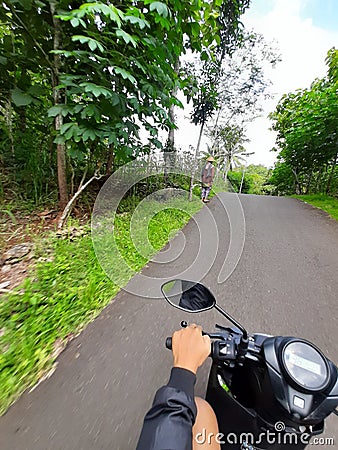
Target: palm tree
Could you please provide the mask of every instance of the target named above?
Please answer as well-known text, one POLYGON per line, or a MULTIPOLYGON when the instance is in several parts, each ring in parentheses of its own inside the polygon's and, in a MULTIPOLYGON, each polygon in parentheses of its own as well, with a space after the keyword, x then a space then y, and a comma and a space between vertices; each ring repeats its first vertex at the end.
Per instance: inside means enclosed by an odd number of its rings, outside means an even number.
POLYGON ((229 170, 233 170, 233 168, 243 165, 245 160, 244 157, 245 149, 243 144, 250 141, 245 136, 245 131, 242 126, 234 125, 221 125, 212 130, 208 135, 213 138, 213 147, 208 149, 208 151, 215 159, 220 169, 224 174, 225 181, 229 170))

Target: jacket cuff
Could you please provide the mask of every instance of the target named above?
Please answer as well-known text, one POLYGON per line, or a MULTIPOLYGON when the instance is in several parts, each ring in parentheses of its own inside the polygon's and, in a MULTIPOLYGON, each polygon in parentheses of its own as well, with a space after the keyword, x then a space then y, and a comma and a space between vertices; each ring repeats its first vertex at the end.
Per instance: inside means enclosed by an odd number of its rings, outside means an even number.
POLYGON ((170 380, 169 378, 168 386, 185 392, 186 394, 192 398, 194 398, 194 387, 196 380, 196 375, 192 372, 186 369, 181 368, 177 367, 173 367, 171 371, 170 380))

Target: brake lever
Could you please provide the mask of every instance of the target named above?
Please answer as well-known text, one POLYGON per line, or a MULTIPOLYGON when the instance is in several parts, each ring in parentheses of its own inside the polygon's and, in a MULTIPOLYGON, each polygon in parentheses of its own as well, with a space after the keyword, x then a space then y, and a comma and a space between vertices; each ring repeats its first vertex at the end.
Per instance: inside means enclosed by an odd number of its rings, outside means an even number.
MULTIPOLYGON (((188 322, 184 320, 180 322, 180 324, 182 328, 187 328, 188 326, 188 322)), ((212 333, 208 333, 202 330, 202 335, 209 335, 211 338, 212 333)), ((219 334, 218 336, 216 332, 214 338, 219 338, 219 334)))
POLYGON ((225 336, 225 333, 204 333, 207 334, 210 338, 211 339, 215 339, 226 340, 227 338, 227 336, 225 336))
POLYGON ((241 335, 242 335, 242 333, 240 329, 236 327, 232 326, 233 327, 225 327, 221 325, 217 324, 216 323, 215 327, 221 330, 224 330, 228 332, 230 331, 236 334, 241 335))
POLYGON ((215 328, 221 329, 222 330, 226 330, 227 328, 221 325, 217 324, 215 324, 215 328))

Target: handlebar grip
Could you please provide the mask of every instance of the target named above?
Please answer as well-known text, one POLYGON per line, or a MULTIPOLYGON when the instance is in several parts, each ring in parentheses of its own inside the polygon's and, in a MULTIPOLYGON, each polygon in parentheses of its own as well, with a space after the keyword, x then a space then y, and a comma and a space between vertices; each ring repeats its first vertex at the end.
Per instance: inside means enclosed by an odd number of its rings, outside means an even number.
POLYGON ((167 349, 172 350, 172 339, 171 337, 167 337, 166 340, 165 345, 167 349))
MULTIPOLYGON (((171 337, 167 337, 166 340, 165 345, 167 349, 172 350, 172 339, 171 337)), ((214 351, 214 344, 215 343, 211 342, 211 351, 209 356, 211 356, 212 358, 214 351)), ((206 334, 205 332, 204 334, 206 334)))

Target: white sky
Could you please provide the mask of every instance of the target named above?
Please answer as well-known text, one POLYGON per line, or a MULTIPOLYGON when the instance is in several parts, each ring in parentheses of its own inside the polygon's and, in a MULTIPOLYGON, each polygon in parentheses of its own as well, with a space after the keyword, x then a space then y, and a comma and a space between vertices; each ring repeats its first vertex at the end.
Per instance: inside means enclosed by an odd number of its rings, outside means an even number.
MULTIPOLYGON (((273 111, 281 96, 296 89, 309 87, 313 79, 323 77, 326 72, 325 59, 327 51, 334 46, 338 47, 338 0, 252 0, 250 10, 241 18, 247 29, 252 29, 263 34, 267 41, 277 40, 282 59, 275 69, 270 69, 266 72, 273 84, 269 90, 275 94, 275 99, 263 102, 264 112, 262 118, 257 119, 248 126, 247 136, 251 141, 247 146, 247 150, 256 153, 248 159, 249 163, 272 166, 276 158, 276 153, 269 151, 275 145, 275 135, 269 128, 271 124, 266 115, 273 111), (331 17, 336 13, 336 18, 331 17)), ((190 145, 196 146, 198 137, 198 128, 191 124, 184 118, 190 116, 187 108, 185 111, 177 111, 179 129, 176 133, 175 139, 177 147, 187 150, 190 145)), ((201 149, 205 151, 205 139, 201 149)))

